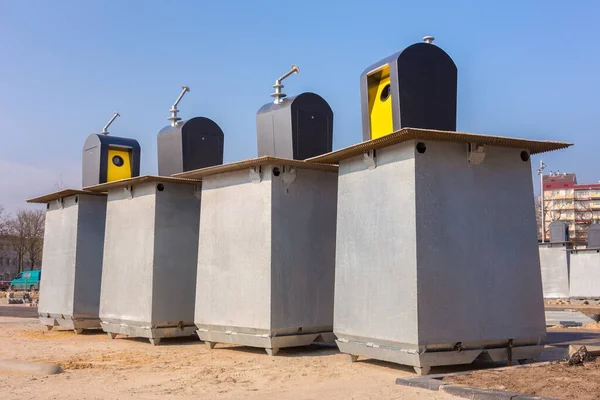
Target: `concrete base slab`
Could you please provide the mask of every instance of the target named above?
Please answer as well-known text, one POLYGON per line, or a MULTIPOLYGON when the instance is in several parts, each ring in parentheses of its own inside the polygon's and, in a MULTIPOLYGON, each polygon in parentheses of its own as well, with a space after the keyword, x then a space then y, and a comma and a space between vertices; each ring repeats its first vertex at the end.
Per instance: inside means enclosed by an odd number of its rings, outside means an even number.
POLYGON ((595 345, 593 344, 583 344, 579 345, 575 344, 570 345, 568 349, 568 356, 569 358, 583 346, 585 346, 590 355, 595 356, 600 356, 600 343, 599 343, 595 345))
POLYGON ((111 323, 102 321, 101 324, 102 329, 112 338, 118 334, 134 337, 140 337, 154 340, 153 344, 157 345, 162 338, 192 336, 197 329, 194 325, 190 325, 181 327, 176 326, 170 327, 151 327, 137 326, 121 323, 111 323))
POLYGON ((252 347, 265 348, 269 355, 275 355, 280 348, 304 346, 307 346, 315 342, 333 342, 335 337, 332 332, 322 332, 298 335, 274 336, 269 336, 265 334, 252 334, 199 329, 197 332, 199 338, 206 342, 212 343, 212 349, 215 343, 225 343, 248 346, 252 347))
MULTIPOLYGON (((369 344, 342 340, 338 340, 337 344, 341 352, 351 355, 352 362, 361 356, 415 367, 415 372, 420 375, 426 375, 429 371, 429 367, 450 365, 469 364, 478 358, 495 362, 508 360, 509 356, 507 348, 474 349, 458 351, 440 351, 419 353, 418 351, 377 345, 369 342, 369 344)), ((512 359, 516 365, 517 360, 534 359, 539 357, 544 347, 543 345, 534 345, 530 346, 516 346, 512 348, 512 359)))
POLYGON ((73 318, 72 316, 64 315, 57 316, 49 315, 51 316, 42 317, 40 316, 39 320, 42 325, 46 325, 50 329, 53 327, 59 327, 68 329, 73 330, 77 333, 81 333, 83 330, 90 329, 97 329, 101 328, 100 322, 100 318, 73 318))
MULTIPOLYGON (((431 377, 405 378, 396 378, 396 385, 416 387, 432 391, 437 391, 446 393, 456 397, 469 399, 482 400, 488 400, 492 399, 499 400, 514 400, 527 399, 531 400, 535 399, 540 400, 555 400, 550 398, 513 392, 508 391, 487 389, 463 385, 453 384, 446 383, 442 381, 443 376, 438 376, 435 378, 431 377)), ((450 376, 450 373, 445 376, 450 376)))

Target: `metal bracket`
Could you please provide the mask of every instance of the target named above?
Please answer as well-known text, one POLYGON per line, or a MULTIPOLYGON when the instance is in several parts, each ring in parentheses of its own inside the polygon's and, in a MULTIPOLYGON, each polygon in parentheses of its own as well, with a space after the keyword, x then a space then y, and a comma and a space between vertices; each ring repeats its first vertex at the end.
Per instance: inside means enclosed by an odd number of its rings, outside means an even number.
POLYGON ((377 165, 376 158, 376 150, 372 149, 363 154, 363 161, 367 166, 369 170, 371 170, 375 169, 377 165))
POLYGON ((201 200, 201 193, 202 185, 200 184, 196 185, 195 184, 194 191, 194 197, 198 199, 199 200, 201 200))
POLYGON ((476 165, 481 164, 484 160, 486 155, 484 145, 479 145, 476 143, 468 143, 468 162, 476 165))
POLYGON ((283 166, 283 174, 282 176, 284 183, 289 184, 293 182, 296 178, 296 168, 289 166, 283 166))
POLYGON ((250 180, 254 183, 260 183, 262 180, 261 166, 256 166, 254 167, 250 167, 249 170, 249 174, 250 180))
POLYGON ((134 195, 133 193, 134 189, 133 185, 127 185, 129 186, 125 186, 123 189, 128 199, 132 199, 134 195))

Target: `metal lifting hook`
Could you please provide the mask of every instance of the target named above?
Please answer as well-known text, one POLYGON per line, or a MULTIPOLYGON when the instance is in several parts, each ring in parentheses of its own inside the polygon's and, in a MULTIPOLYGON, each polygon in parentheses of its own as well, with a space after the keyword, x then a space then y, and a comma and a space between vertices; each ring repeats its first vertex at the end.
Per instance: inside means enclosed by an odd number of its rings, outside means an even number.
POLYGON ((113 122, 116 118, 120 116, 121 115, 117 112, 114 112, 114 114, 107 124, 106 124, 101 132, 101 134, 108 135, 109 133, 107 130, 108 128, 113 122))
POLYGON ((292 65, 291 69, 283 75, 276 80, 273 86, 276 92, 270 95, 275 98, 274 103, 279 105, 287 95, 280 90, 285 86, 281 82, 288 77, 293 74, 298 74, 300 71, 297 65, 292 65))
POLYGON ((177 122, 181 120, 177 115, 179 111, 177 107, 179 103, 182 99, 185 94, 185 93, 190 91, 190 87, 183 85, 182 87, 182 91, 170 110, 172 116, 167 119, 171 121, 171 126, 175 127, 176 125, 177 127, 177 122))

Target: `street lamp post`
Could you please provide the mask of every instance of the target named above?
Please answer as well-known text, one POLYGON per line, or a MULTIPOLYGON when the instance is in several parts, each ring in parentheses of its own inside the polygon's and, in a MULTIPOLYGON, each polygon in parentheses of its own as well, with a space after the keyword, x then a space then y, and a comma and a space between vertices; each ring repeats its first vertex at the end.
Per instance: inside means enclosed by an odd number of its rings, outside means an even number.
POLYGON ((537 171, 537 173, 540 177, 540 195, 541 201, 540 199, 541 217, 541 233, 542 243, 546 242, 545 241, 545 226, 544 203, 544 199, 543 176, 543 171, 546 167, 546 166, 541 159, 540 162, 540 167, 537 171))

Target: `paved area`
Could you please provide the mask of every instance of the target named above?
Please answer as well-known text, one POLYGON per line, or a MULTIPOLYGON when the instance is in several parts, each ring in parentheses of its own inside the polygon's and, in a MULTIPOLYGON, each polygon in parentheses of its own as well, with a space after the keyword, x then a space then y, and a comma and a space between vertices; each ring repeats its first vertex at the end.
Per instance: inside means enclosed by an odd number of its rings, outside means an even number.
POLYGON ((0 308, 0 317, 30 318, 38 318, 38 311, 37 307, 30 307, 26 305, 2 305, 0 308))
POLYGON ((568 328, 557 329, 555 328, 548 329, 546 344, 548 345, 561 346, 568 346, 574 344, 587 345, 585 344, 596 345, 600 344, 600 330, 592 330, 568 328))
POLYGON ((593 323, 597 322, 596 321, 583 313, 578 311, 568 310, 546 310, 545 312, 546 326, 555 326, 559 325, 568 326, 581 326, 593 323))

